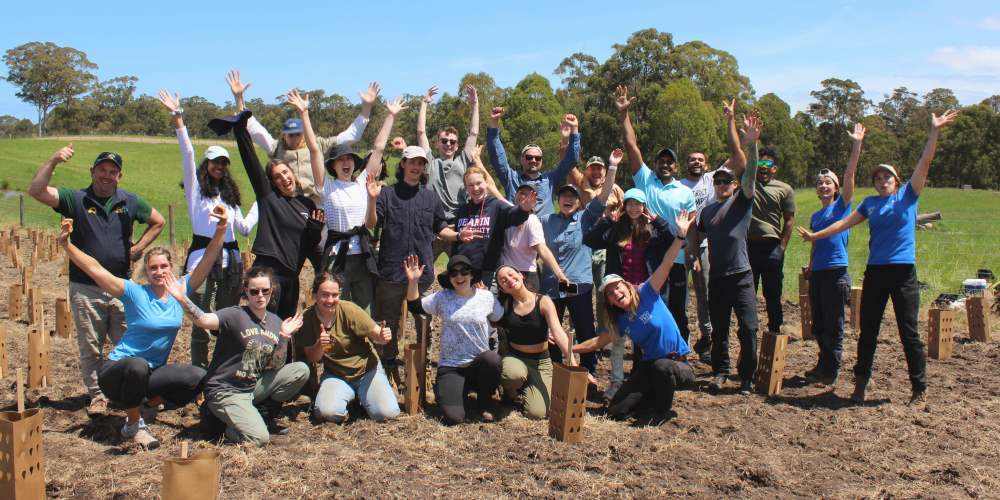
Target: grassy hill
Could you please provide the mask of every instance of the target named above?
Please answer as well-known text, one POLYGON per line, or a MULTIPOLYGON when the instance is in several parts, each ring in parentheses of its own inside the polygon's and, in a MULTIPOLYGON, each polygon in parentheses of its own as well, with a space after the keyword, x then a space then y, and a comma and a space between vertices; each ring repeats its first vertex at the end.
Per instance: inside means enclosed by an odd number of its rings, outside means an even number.
MULTIPOLYGON (((963 191, 955 189, 926 189, 920 201, 920 212, 941 211, 944 218, 930 230, 917 232, 919 279, 930 287, 923 295, 925 301, 941 292, 956 290, 964 278, 974 277, 978 268, 989 268, 1000 275, 1000 225, 995 221, 1000 209, 1000 193, 988 191, 963 191)), ((179 242, 190 238, 190 227, 180 185, 181 175, 180 156, 177 145, 169 138, 142 139, 130 138, 74 138, 76 154, 71 162, 59 166, 54 176, 53 185, 84 186, 89 182, 90 161, 101 151, 109 150, 121 153, 125 163, 122 187, 140 194, 166 216, 168 205, 174 204, 176 238, 179 242)), ((37 167, 67 141, 46 139, 0 140, 0 162, 4 166, 0 178, 0 187, 14 191, 25 191, 37 167)), ((797 271, 808 262, 809 247, 796 236, 790 246, 786 260, 785 295, 792 299, 797 292, 797 271)), ((868 249, 868 230, 865 224, 852 230, 849 247, 851 258, 850 271, 856 285, 860 284, 868 249)), ((27 225, 53 227, 58 224, 58 214, 26 197, 25 216, 27 225)), ((797 191, 798 224, 806 225, 810 214, 819 208, 819 203, 812 189, 801 189, 797 191)), ((0 224, 9 224, 18 220, 18 194, 9 192, 0 198, 0 224)), ((238 158, 234 158, 234 170, 244 194, 244 210, 252 204, 252 193, 238 158)), ((200 155, 211 142, 196 141, 196 155, 200 155)), ((862 189, 856 197, 855 203, 874 192, 870 189, 862 189)), ((225 144, 235 156, 235 149, 231 142, 225 144)), ((168 236, 166 229, 159 240, 165 242, 168 236)))

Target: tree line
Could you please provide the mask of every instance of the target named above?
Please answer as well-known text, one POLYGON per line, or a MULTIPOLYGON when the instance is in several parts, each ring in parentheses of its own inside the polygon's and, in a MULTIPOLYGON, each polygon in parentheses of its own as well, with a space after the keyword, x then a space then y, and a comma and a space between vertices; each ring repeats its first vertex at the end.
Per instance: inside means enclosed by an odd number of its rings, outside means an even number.
MULTIPOLYGON (((576 113, 582 126, 584 155, 604 155, 622 142, 613 99, 614 87, 625 84, 638 99, 632 108, 639 143, 649 151, 668 146, 678 152, 682 164, 688 152, 702 151, 715 166, 724 160, 725 134, 721 101, 735 97, 741 111, 757 110, 766 123, 761 142, 778 149, 781 177, 794 186, 808 186, 819 169, 843 170, 850 150, 849 128, 859 121, 869 129, 857 176, 860 183, 869 184, 870 169, 880 163, 894 164, 907 176, 919 156, 930 125, 930 114, 952 109, 963 110, 957 122, 943 136, 929 177, 933 185, 1000 189, 1000 95, 995 95, 976 105, 961 106, 951 89, 937 88, 921 96, 902 86, 877 102, 867 99, 861 85, 849 79, 831 78, 821 81, 807 110, 793 113, 789 105, 773 93, 757 96, 748 77, 742 74, 733 55, 697 40, 676 45, 671 34, 648 28, 632 34, 625 43, 613 45, 613 53, 604 61, 580 52, 565 58, 554 71, 558 85, 538 73, 529 74, 512 87, 500 87, 488 73, 466 73, 452 93, 446 92, 428 108, 428 131, 451 125, 466 131, 470 110, 462 91, 468 83, 478 88, 483 136, 492 106, 506 107, 502 133, 508 145, 535 143, 543 146, 547 164, 554 164, 560 138, 559 125, 563 113, 576 113)), ((99 82, 93 73, 98 67, 81 51, 47 42, 30 42, 6 51, 4 59, 9 71, 6 79, 19 89, 17 96, 38 108, 38 122, 0 115, 0 135, 13 136, 52 134, 112 134, 173 135, 168 114, 153 96, 136 93, 136 76, 122 76, 99 82)), ((310 96, 311 114, 319 135, 333 135, 347 126, 361 109, 349 96, 305 89, 310 96)), ((183 88, 180 92, 190 134, 199 137, 213 137, 206 125, 211 118, 236 111, 233 103, 216 104, 200 96, 183 96, 183 88)), ((272 133, 279 132, 282 122, 295 114, 277 98, 248 97, 247 106, 272 133)), ((397 116, 396 132, 415 144, 417 105, 397 116)), ((361 146, 369 146, 378 127, 367 128, 361 146)), ((377 105, 371 119, 379 124, 385 108, 377 105)), ((424 89, 413 89, 412 99, 418 99, 424 89)), ((248 80, 268 78, 244 73, 248 80)))

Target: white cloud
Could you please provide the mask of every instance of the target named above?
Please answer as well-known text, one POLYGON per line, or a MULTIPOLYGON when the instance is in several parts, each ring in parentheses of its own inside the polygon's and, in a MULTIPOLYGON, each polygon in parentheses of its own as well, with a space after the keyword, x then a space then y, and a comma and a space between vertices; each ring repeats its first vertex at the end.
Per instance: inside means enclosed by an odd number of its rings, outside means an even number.
POLYGON ((981 21, 978 26, 983 29, 995 31, 1000 31, 1000 16, 988 16, 981 21))
POLYGON ((949 46, 936 49, 929 57, 930 62, 942 65, 956 71, 982 75, 995 75, 1000 76, 1000 47, 982 46, 967 46, 959 47, 949 46))

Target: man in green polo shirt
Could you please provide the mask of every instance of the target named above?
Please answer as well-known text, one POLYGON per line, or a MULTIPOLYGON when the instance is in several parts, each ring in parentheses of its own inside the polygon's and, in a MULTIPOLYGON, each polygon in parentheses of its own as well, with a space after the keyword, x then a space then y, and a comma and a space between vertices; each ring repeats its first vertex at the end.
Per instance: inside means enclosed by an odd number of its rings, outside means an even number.
MULTIPOLYGON (((57 164, 69 161, 74 152, 71 144, 58 151, 38 169, 29 188, 29 194, 35 199, 74 221, 72 243, 95 259, 106 269, 119 278, 129 279, 131 262, 139 259, 146 248, 161 232, 165 223, 163 217, 139 196, 117 188, 122 176, 122 157, 115 152, 103 152, 98 155, 90 169, 92 181, 88 188, 76 190, 48 185, 57 164), (148 225, 137 242, 132 243, 133 225, 137 221, 148 225)), ((124 307, 120 300, 104 292, 81 270, 71 263, 69 291, 80 353, 80 368, 83 381, 92 399, 87 412, 92 415, 106 413, 107 400, 98 387, 97 375, 103 360, 102 345, 109 339, 113 346, 119 341, 125 329, 124 307)))
POLYGON ((757 188, 754 196, 751 220, 748 233, 748 254, 754 278, 755 291, 759 283, 763 290, 768 318, 768 331, 775 334, 782 333, 783 317, 781 305, 784 256, 794 225, 795 206, 794 191, 789 185, 776 179, 778 153, 772 148, 764 148, 760 153, 757 174, 757 188))

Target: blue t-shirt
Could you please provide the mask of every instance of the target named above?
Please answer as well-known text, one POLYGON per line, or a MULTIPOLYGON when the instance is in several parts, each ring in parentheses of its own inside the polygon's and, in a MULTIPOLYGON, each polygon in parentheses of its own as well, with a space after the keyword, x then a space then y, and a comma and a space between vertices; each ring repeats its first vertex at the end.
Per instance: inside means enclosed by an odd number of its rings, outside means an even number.
MULTIPOLYGON (((182 324, 183 312, 180 303, 172 296, 168 294, 163 300, 157 298, 149 285, 140 285, 130 280, 124 280, 125 285, 123 294, 120 298, 124 305, 126 324, 126 330, 121 340, 108 355, 109 360, 118 360, 130 357, 138 357, 147 361, 151 368, 158 368, 166 363, 176 336, 182 324)), ((189 294, 188 276, 182 278, 189 294)))
POLYGON ((682 356, 690 353, 690 348, 681 336, 676 323, 657 291, 646 281, 639 286, 639 305, 634 315, 627 312, 620 315, 617 320, 618 333, 623 336, 628 335, 634 344, 641 347, 644 361, 666 358, 671 352, 682 356))
MULTIPOLYGON (((849 229, 827 238, 813 241, 812 270, 823 270, 848 266, 848 254, 847 250, 849 237, 849 229)), ((817 232, 843 219, 850 213, 851 207, 850 203, 845 203, 842 197, 838 196, 836 200, 828 206, 822 208, 811 215, 811 231, 817 232)))
POLYGON ((915 264, 915 231, 918 201, 918 195, 907 181, 896 193, 885 197, 877 196, 870 196, 864 199, 856 210, 869 220, 870 233, 868 265, 907 264, 915 264))
MULTIPOLYGON (((668 224, 673 234, 677 234, 676 218, 682 210, 693 212, 697 210, 696 198, 693 191, 678 180, 665 184, 657 177, 653 171, 643 164, 633 177, 635 187, 643 191, 646 196, 648 209, 651 213, 663 218, 668 224)), ((685 263, 683 247, 674 263, 685 263)))

